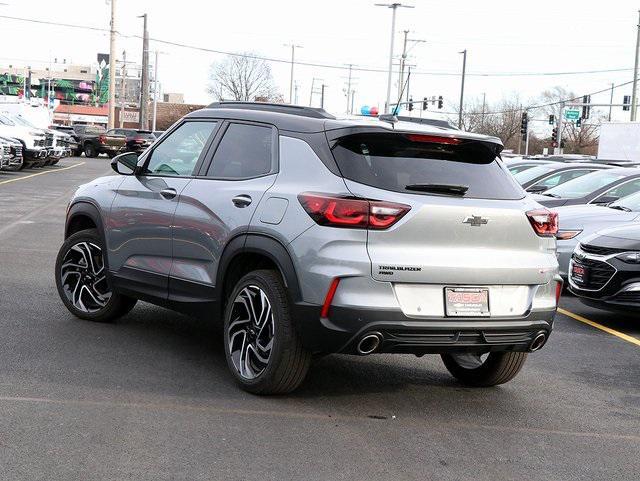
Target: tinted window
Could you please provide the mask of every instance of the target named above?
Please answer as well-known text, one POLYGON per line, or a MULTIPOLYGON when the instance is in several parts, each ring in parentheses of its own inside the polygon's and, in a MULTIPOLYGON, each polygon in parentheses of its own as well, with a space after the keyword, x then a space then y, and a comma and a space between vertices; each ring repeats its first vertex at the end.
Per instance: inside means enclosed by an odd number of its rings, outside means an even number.
POLYGON ((168 136, 152 151, 151 156, 146 168, 146 174, 152 174, 178 176, 185 176, 192 175, 194 168, 201 153, 216 124, 215 120, 206 122, 186 122, 168 136))
POLYGON ((517 165, 519 166, 508 167, 508 169, 512 174, 516 174, 523 171, 536 167, 532 165, 517 165))
POLYGON ((537 186, 543 186, 549 188, 562 184, 570 180, 580 177, 594 171, 590 170, 571 170, 569 171, 565 171, 551 176, 535 184, 537 186))
POLYGON ((336 161, 343 176, 356 182, 391 191, 419 193, 414 190, 406 190, 407 185, 426 184, 448 184, 469 187, 463 196, 471 198, 504 199, 520 199, 526 194, 507 171, 503 169, 496 158, 494 145, 490 143, 464 140, 455 144, 436 143, 423 140, 429 137, 424 135, 376 133, 363 133, 341 137, 332 149, 336 161))
POLYGON ((219 178, 235 179, 256 177, 270 173, 273 169, 273 132, 272 128, 245 124, 230 124, 215 153, 212 163, 207 172, 207 176, 219 178))
POLYGON ((564 198, 581 198, 606 186, 620 179, 624 178, 628 175, 624 173, 617 173, 606 171, 597 171, 572 180, 546 191, 544 195, 549 195, 564 198))
POLYGON ((521 185, 543 175, 552 172, 558 168, 556 165, 551 164, 549 165, 543 165, 534 167, 518 173, 513 176, 521 185))

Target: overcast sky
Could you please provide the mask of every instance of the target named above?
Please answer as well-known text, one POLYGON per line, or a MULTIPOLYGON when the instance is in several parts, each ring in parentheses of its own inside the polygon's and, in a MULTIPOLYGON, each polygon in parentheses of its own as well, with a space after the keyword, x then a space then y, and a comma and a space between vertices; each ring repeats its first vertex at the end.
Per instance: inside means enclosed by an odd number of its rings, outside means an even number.
MULTIPOLYGON (((633 68, 639 2, 629 0, 600 1, 542 0, 527 2, 512 0, 456 1, 406 0, 414 9, 399 9, 396 28, 396 53, 400 54, 402 30, 410 30, 410 38, 426 40, 411 49, 409 60, 420 74, 412 75, 411 92, 414 99, 434 95, 443 95, 447 103, 456 104, 460 88, 460 75, 427 75, 426 72, 458 74, 461 68, 461 50, 468 49, 466 97, 486 96, 489 103, 516 92, 525 102, 549 87, 562 86, 581 94, 631 80, 632 71, 572 75, 518 76, 478 76, 473 74, 541 73, 633 68)), ((373 0, 239 0, 222 2, 210 0, 182 0, 178 2, 162 2, 155 0, 118 0, 117 28, 123 35, 141 34, 142 24, 137 15, 148 12, 150 37, 223 51, 236 52, 249 51, 272 58, 288 59, 291 51, 282 44, 294 42, 304 47, 297 52, 297 59, 304 62, 340 65, 352 63, 362 67, 385 69, 388 61, 391 10, 375 6, 373 0)), ((49 57, 80 63, 95 63, 96 52, 109 52, 109 38, 105 33, 33 24, 0 18, 4 48, 0 52, 0 65, 38 65, 48 62, 49 57)), ((152 43, 150 49, 163 51, 159 64, 159 77, 165 92, 183 92, 188 102, 203 103, 211 100, 205 91, 210 63, 221 59, 222 55, 152 43)), ((1 0, 0 15, 12 16, 108 28, 110 6, 103 0, 67 0, 60 2, 45 0, 20 0, 1 0)), ((299 85, 299 103, 308 105, 312 78, 322 79, 327 86, 325 109, 342 115, 347 107, 344 92, 346 71, 314 67, 296 66, 296 80, 299 85)), ((354 72, 357 108, 364 104, 383 106, 386 94, 386 73, 354 72)), ((287 99, 289 89, 289 64, 273 62, 272 69, 277 85, 287 99)), ((119 37, 116 51, 127 50, 128 59, 140 60, 142 47, 140 39, 119 37)), ((622 102, 622 95, 631 93, 630 86, 616 90, 615 100, 622 102)), ((617 108, 613 118, 625 119, 625 114, 617 108)), ((608 101, 609 95, 604 94, 591 100, 608 101)))

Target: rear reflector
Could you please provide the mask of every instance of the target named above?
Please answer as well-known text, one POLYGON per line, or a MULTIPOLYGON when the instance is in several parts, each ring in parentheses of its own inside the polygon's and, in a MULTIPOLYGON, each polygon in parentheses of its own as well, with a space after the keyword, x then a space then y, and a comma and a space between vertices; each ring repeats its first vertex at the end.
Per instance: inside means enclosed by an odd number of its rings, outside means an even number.
POLYGON ((561 295, 562 291, 563 283, 559 281, 557 281, 556 286, 556 306, 558 305, 561 295))
POLYGON ((556 212, 552 212, 546 209, 538 209, 525 212, 533 228, 537 235, 546 237, 555 236, 558 231, 558 215, 556 212))
POLYGON ((321 318, 328 318, 329 310, 331 305, 337 289, 341 278, 334 278, 331 283, 327 292, 321 311, 321 318))
POLYGON ((330 194, 314 193, 305 192, 298 195, 299 202, 312 219, 320 225, 334 227, 382 230, 389 228, 399 220, 410 210, 410 206, 396 203, 339 197, 330 194))

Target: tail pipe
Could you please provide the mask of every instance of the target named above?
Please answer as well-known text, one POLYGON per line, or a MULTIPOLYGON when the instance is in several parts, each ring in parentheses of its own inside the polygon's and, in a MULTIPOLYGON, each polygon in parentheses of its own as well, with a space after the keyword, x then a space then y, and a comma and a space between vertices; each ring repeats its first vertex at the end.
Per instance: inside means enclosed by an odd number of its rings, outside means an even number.
POLYGON ((358 354, 363 355, 367 355, 372 353, 376 351, 380 346, 382 342, 382 335, 377 332, 372 332, 363 336, 359 341, 356 347, 358 354))
POLYGON ((543 331, 541 331, 536 334, 529 347, 529 352, 534 352, 540 350, 545 344, 547 340, 547 333, 543 331))

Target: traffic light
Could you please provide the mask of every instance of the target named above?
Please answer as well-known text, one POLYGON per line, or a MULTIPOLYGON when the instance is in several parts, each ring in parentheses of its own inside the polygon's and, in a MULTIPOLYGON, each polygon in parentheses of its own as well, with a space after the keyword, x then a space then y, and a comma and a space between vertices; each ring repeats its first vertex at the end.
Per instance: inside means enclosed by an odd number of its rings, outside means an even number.
POLYGON ((439 96, 438 99, 438 109, 442 109, 443 107, 443 96, 439 96))
POLYGON ((424 97, 423 99, 422 108, 423 110, 427 110, 428 108, 428 101, 427 97, 424 97))
POLYGON ((554 125, 555 123, 555 117, 552 113, 550 116, 549 114, 549 119, 548 121, 549 125, 554 125))
POLYGON ((582 120, 583 119, 579 118, 577 119, 575 124, 577 128, 580 128, 581 126, 582 120))
POLYGON ((558 132, 557 126, 552 129, 552 134, 551 139, 554 144, 557 142, 558 134, 557 136, 558 132))
POLYGON ((528 127, 528 115, 526 111, 522 112, 521 123, 521 127, 520 131, 523 136, 526 136, 527 131, 528 127))
MULTIPOLYGON (((590 106, 586 105, 582 105, 582 114, 581 118, 584 119, 588 119, 590 114, 590 106)), ((589 104, 590 102, 590 95, 584 95, 583 98, 583 104, 589 104)))
POLYGON ((409 98, 408 111, 412 111, 413 109, 413 101, 412 97, 409 98))
POLYGON ((629 111, 630 109, 631 100, 631 96, 627 95, 626 94, 623 98, 623 103, 624 105, 622 109, 624 110, 622 111, 629 111))

